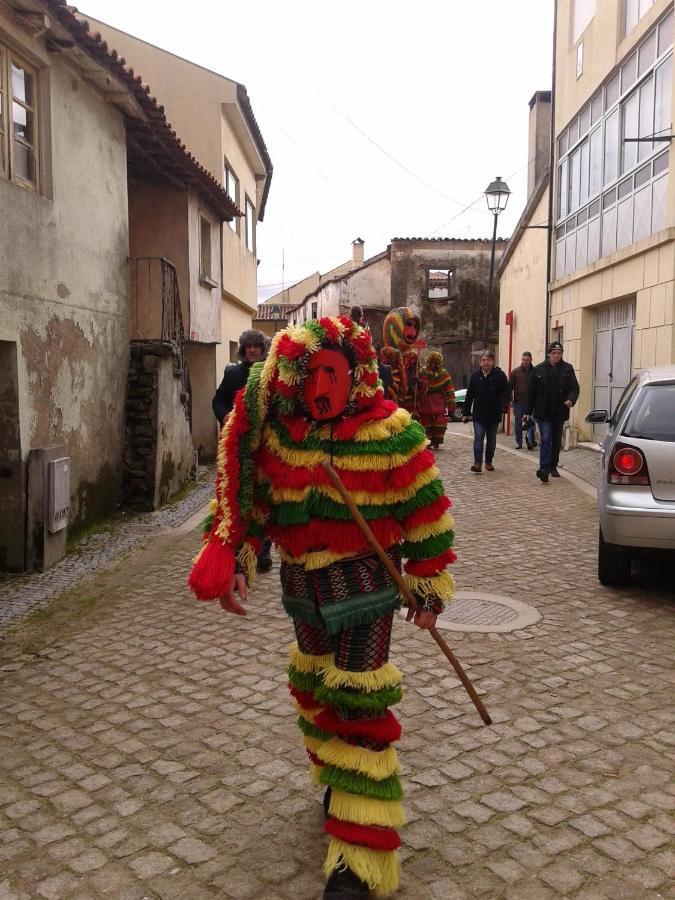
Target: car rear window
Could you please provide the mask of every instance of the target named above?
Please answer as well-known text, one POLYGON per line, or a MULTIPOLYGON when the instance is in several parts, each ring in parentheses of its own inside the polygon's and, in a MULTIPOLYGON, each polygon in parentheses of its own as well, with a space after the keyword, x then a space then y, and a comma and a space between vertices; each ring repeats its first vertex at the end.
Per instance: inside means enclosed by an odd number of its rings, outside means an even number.
POLYGON ((640 438, 671 442, 675 442, 675 383, 646 385, 640 393, 634 407, 629 416, 623 434, 629 437, 640 438))

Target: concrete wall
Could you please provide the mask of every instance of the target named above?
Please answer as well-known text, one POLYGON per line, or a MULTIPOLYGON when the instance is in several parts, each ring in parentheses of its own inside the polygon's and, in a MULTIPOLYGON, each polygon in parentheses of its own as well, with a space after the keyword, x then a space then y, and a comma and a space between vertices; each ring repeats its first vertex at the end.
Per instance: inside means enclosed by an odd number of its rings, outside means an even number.
MULTIPOLYGON (((513 356, 515 366, 520 363, 520 356, 525 349, 531 351, 535 362, 544 359, 544 346, 546 290, 547 234, 546 229, 531 229, 524 231, 501 276, 499 290, 500 313, 499 322, 499 346, 498 365, 506 371, 508 366, 509 329, 505 322, 505 313, 510 310, 514 312, 513 338, 513 356)), ((548 192, 544 191, 543 195, 531 216, 531 224, 546 223, 548 214, 548 192)))
POLYGON ((181 391, 180 381, 175 375, 175 361, 170 358, 162 358, 157 373, 157 438, 154 505, 155 509, 167 502, 189 479, 193 464, 193 443, 189 425, 185 416, 185 409, 180 397, 181 391))
POLYGON ((64 442, 71 458, 71 528, 111 512, 117 502, 121 468, 124 403, 128 353, 127 257, 128 253, 126 144, 122 115, 95 92, 57 53, 49 56, 33 41, 34 60, 42 65, 40 71, 44 118, 42 153, 42 183, 53 199, 0 179, 0 320, 4 338, 17 344, 21 457, 26 460, 29 449, 64 442))
POLYGON ((200 460, 210 460, 215 458, 217 446, 218 428, 217 421, 213 413, 211 403, 217 387, 222 377, 222 369, 218 372, 216 362, 216 345, 188 343, 188 360, 192 390, 192 423, 193 445, 199 454, 200 460))
POLYGON ((190 192, 188 200, 189 289, 190 318, 185 324, 186 337, 201 343, 217 343, 221 338, 220 308, 221 298, 220 221, 200 200, 194 192, 190 192), (210 246, 211 268, 204 278, 200 270, 201 236, 201 223, 202 219, 210 223, 210 246))
POLYGON ((390 262, 388 258, 383 258, 361 268, 354 270, 352 274, 342 278, 338 281, 328 282, 307 298, 303 306, 289 315, 289 321, 300 323, 312 317, 312 303, 317 302, 317 319, 326 316, 336 316, 342 313, 348 313, 350 307, 354 306, 390 308, 391 274, 390 262))

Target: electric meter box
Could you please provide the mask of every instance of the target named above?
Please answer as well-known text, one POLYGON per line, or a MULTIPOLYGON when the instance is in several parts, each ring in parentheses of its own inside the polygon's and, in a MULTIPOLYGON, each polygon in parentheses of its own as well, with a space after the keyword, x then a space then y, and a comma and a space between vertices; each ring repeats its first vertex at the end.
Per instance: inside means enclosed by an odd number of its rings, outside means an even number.
POLYGON ((68 523, 70 496, 70 461, 68 456, 49 461, 48 466, 48 527, 50 533, 56 533, 66 528, 68 523))

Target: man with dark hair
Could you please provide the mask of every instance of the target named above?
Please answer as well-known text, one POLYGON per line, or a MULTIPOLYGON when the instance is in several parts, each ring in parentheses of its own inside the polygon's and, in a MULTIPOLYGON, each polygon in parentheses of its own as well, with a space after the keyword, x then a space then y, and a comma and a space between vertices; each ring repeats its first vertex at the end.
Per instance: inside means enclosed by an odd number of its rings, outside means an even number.
MULTIPOLYGON (((237 354, 240 362, 235 364, 229 364, 225 369, 223 378, 214 396, 212 403, 213 412, 222 428, 228 415, 233 410, 236 393, 246 386, 252 364, 265 360, 267 353, 267 338, 262 332, 252 329, 243 331, 239 338, 237 354)), ((257 559, 257 568, 259 572, 265 572, 270 570, 272 566, 271 549, 271 541, 266 539, 263 543, 257 559)))
POLYGON ((477 474, 482 472, 483 451, 485 455, 485 469, 489 472, 494 471, 493 460, 496 444, 497 430, 502 414, 508 411, 509 401, 509 393, 508 380, 505 374, 500 368, 495 366, 495 353, 487 348, 481 354, 479 367, 470 377, 464 403, 462 422, 466 423, 473 416, 474 440, 474 462, 470 470, 477 474))
MULTIPOLYGON (((525 350, 521 357, 521 365, 513 369, 509 377, 509 387, 513 403, 515 432, 515 449, 521 449, 523 433, 522 421, 528 397, 529 383, 534 372, 531 352, 525 350)), ((533 420, 526 430, 526 444, 529 451, 537 446, 535 438, 535 426, 533 420)))
POLYGON ((558 465, 564 422, 569 419, 570 409, 577 401, 579 394, 579 386, 573 366, 562 360, 564 346, 558 341, 552 341, 548 347, 548 359, 536 366, 530 381, 524 424, 528 425, 533 415, 539 427, 541 440, 539 466, 536 475, 544 483, 548 483, 550 476, 559 478, 558 465))

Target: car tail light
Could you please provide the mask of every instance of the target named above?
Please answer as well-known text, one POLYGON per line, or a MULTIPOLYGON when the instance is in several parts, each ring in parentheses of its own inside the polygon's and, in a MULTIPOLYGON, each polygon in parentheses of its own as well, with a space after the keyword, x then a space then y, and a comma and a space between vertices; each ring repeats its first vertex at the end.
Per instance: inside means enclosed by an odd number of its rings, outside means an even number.
POLYGON ((640 449, 632 446, 617 444, 613 451, 608 470, 608 482, 615 484, 638 485, 650 485, 650 480, 645 457, 640 449))

